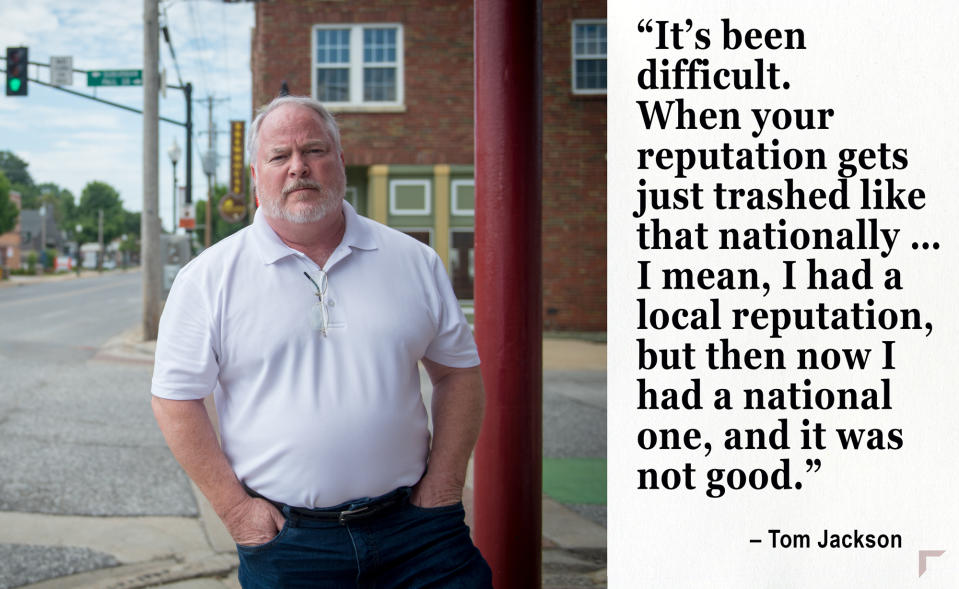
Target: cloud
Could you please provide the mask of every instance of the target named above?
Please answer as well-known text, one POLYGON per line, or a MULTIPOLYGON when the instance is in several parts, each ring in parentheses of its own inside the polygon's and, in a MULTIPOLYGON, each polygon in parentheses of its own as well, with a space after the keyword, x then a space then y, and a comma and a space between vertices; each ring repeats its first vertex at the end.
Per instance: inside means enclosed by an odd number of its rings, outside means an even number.
POLYGON ((29 45, 31 38, 38 34, 46 34, 60 30, 60 24, 58 16, 51 8, 52 1, 44 1, 26 2, 10 0, 3 0, 0 4, 0 21, 4 27, 4 41, 7 46, 29 45))
POLYGON ((68 189, 79 197, 84 186, 91 181, 98 180, 109 183, 119 191, 127 209, 139 211, 142 197, 138 188, 142 181, 142 167, 128 165, 131 155, 142 158, 142 140, 136 134, 117 132, 112 133, 89 131, 74 134, 46 142, 42 151, 20 150, 17 154, 30 164, 29 170, 37 182, 53 182, 68 189), (90 145, 99 145, 97 149, 91 150, 90 145))

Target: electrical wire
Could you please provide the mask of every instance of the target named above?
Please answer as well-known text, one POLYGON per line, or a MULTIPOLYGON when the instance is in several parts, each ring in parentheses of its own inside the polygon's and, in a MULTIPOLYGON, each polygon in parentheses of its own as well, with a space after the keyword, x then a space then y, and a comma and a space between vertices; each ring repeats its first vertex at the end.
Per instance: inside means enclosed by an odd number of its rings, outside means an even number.
POLYGON ((184 85, 180 68, 173 45, 171 41, 168 24, 169 20, 166 11, 166 7, 165 5, 162 12, 163 22, 161 29, 164 39, 168 47, 174 66, 177 75, 178 83, 182 88, 184 85))

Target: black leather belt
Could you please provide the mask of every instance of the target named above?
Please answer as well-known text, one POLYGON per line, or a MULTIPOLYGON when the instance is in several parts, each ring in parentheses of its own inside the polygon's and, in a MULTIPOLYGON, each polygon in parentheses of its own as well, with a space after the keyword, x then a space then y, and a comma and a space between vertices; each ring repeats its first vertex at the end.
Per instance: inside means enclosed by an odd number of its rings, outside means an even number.
POLYGON ((410 493, 409 487, 401 487, 387 494, 364 503, 360 501, 354 503, 355 507, 343 509, 337 507, 316 509, 290 506, 267 498, 244 486, 250 496, 264 499, 272 504, 283 513, 289 512, 304 520, 325 521, 335 521, 342 524, 352 521, 366 519, 399 505, 407 499, 410 493))

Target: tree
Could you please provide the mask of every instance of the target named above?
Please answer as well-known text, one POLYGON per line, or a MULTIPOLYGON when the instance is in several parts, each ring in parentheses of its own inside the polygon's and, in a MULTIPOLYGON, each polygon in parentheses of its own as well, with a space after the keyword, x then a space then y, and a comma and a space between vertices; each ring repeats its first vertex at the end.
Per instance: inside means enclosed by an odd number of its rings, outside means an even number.
POLYGON ((21 194, 21 209, 35 209, 40 207, 37 199, 39 193, 32 177, 27 170, 29 164, 10 151, 0 151, 0 172, 4 173, 9 181, 11 188, 21 194))
POLYGON ((46 183, 38 184, 36 188, 40 195, 38 199, 37 208, 44 203, 48 205, 59 227, 69 227, 76 216, 76 205, 74 196, 68 189, 62 188, 54 183, 48 182, 46 183))
POLYGON ((104 244, 123 234, 125 230, 125 214, 119 194, 113 187, 104 182, 92 181, 87 184, 82 191, 79 204, 76 209, 75 223, 83 226, 78 238, 78 242, 95 242, 98 238, 98 219, 99 211, 103 210, 103 234, 104 244))
POLYGON ((124 210, 124 214, 123 233, 129 236, 134 236, 138 238, 140 236, 141 228, 141 212, 132 212, 124 210))
POLYGON ((9 231, 15 228, 19 214, 19 210, 16 204, 9 198, 10 187, 10 183, 4 172, 0 171, 0 235, 9 231))
POLYGON ((18 184, 22 185, 31 186, 35 185, 33 179, 27 170, 28 163, 9 151, 0 151, 0 169, 6 176, 10 183, 14 185, 18 184))

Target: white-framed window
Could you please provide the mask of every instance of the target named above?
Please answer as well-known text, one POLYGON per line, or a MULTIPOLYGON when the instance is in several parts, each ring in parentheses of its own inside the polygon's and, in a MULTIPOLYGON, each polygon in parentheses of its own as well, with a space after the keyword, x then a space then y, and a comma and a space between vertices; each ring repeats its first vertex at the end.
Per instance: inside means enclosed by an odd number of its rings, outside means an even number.
POLYGON ((467 180, 453 180, 451 183, 451 212, 455 215, 473 216, 475 209, 475 183, 473 179, 467 180))
POLYGON ((389 214, 394 215, 431 215, 431 185, 429 180, 403 179, 389 180, 389 214))
POLYGON ((404 98, 403 86, 403 28, 401 24, 337 24, 317 25, 313 26, 312 59, 313 96, 331 109, 346 107, 366 108, 379 110, 402 107, 404 98))
POLYGON ((607 90, 607 27, 606 20, 591 19, 589 20, 574 20, 572 24, 572 86, 574 94, 605 94, 607 90))

